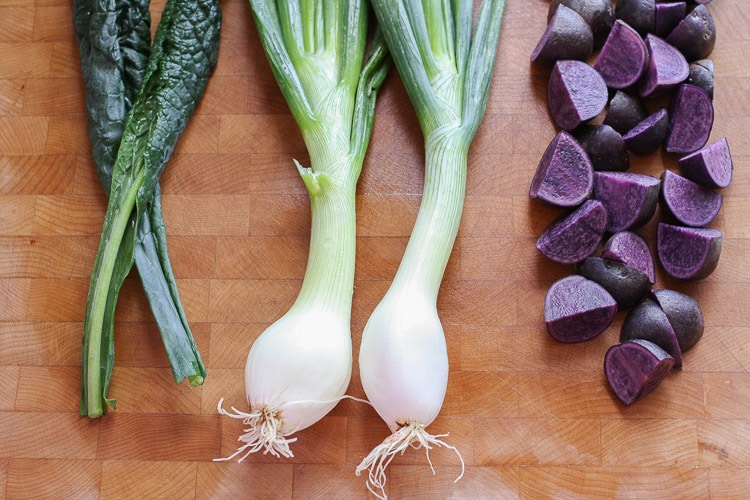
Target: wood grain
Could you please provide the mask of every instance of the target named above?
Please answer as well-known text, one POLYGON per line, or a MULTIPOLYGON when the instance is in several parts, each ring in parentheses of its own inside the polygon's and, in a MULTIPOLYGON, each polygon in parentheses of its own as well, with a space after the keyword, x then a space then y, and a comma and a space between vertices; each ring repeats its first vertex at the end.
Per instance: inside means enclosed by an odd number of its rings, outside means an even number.
MULTIPOLYGON (((242 463, 212 461, 234 452, 243 423, 217 415, 218 402, 246 410, 243 374, 247 352, 257 336, 292 304, 304 274, 309 236, 309 198, 291 160, 308 161, 303 141, 269 68, 246 0, 221 0, 224 17, 219 63, 205 95, 162 177, 165 217, 175 275, 193 332, 210 373, 203 387, 176 386, 136 274, 126 278, 117 310, 116 362, 111 389, 119 408, 96 422, 78 416, 80 342, 87 290, 106 203, 90 158, 83 87, 68 0, 6 0, 0 3, 0 498, 369 498, 364 479, 355 475, 356 465, 389 431, 371 407, 352 400, 341 402, 323 421, 297 434, 293 460, 255 454, 242 463)), ((464 478, 455 452, 441 447, 430 452, 434 475, 422 450, 409 450, 391 464, 386 491, 393 498, 744 498, 750 488, 750 313, 750 175, 750 68, 750 8, 743 2, 723 0, 709 4, 720 34, 712 57, 716 70, 716 120, 710 140, 728 137, 736 173, 715 226, 726 234, 718 270, 700 282, 680 283, 658 272, 656 286, 679 289, 699 299, 707 321, 704 338, 685 357, 684 369, 674 373, 646 399, 626 408, 612 396, 602 372, 603 354, 617 339, 624 312, 604 334, 580 346, 557 343, 544 332, 542 305, 548 285, 571 269, 548 262, 534 250, 535 239, 559 212, 526 196, 536 164, 555 132, 544 101, 548 71, 528 64, 529 56, 545 26, 548 0, 508 0, 499 56, 486 116, 470 152, 466 203, 460 231, 439 297, 451 368, 448 391, 441 414, 430 428, 459 449, 466 465, 464 478)), ((381 91, 371 143, 358 188, 357 263, 352 322, 355 354, 368 316, 388 286, 406 245, 421 197, 423 144, 413 109, 394 70, 381 91)), ((633 171, 656 175, 677 163, 664 153, 633 159, 633 171)), ((363 398, 356 357, 349 394, 363 398)), ((154 23, 159 21, 163 0, 152 5, 154 23)), ((657 227, 653 221, 642 232, 652 238, 657 227)))

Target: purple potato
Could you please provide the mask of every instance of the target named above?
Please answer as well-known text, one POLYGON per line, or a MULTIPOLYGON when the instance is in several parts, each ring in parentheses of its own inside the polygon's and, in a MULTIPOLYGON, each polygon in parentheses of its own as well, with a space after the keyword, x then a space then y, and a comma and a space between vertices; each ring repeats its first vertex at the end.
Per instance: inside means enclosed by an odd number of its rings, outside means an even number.
POLYGON ((600 285, 579 275, 571 275, 558 280, 550 286, 545 299, 544 310, 545 321, 548 333, 555 339, 562 342, 571 343, 582 342, 595 337, 608 328, 614 319, 617 309, 617 304, 610 294, 600 285))
POLYGON ((666 41, 681 51, 689 62, 706 58, 710 55, 714 48, 716 40, 716 27, 713 19, 708 9, 703 5, 698 5, 677 25, 667 37, 666 41))
POLYGON ((654 214, 658 200, 660 181, 656 178, 647 175, 625 172, 596 172, 594 178, 594 199, 601 201, 607 211, 607 231, 613 233, 625 230, 638 228, 650 220, 654 214))
POLYGON ((731 184, 733 173, 733 163, 728 143, 725 137, 713 143, 708 145, 697 151, 682 158, 678 162, 678 166, 683 176, 697 183, 710 188, 726 188, 731 184))
POLYGON ((572 212, 563 215, 556 220, 541 234, 536 243, 536 248, 546 257, 553 261, 564 264, 574 264, 592 255, 598 247, 603 237, 607 223, 607 213, 602 203, 596 200, 588 200, 572 212))
POLYGON ((583 61, 565 60, 556 62, 549 80, 548 91, 548 104, 553 120, 561 129, 570 131, 597 116, 606 106, 608 97, 606 84, 597 71, 583 61))
POLYGON ((629 94, 618 89, 610 101, 607 112, 603 121, 603 125, 608 125, 621 134, 625 134, 648 116, 648 111, 638 96, 629 94))
POLYGON ((703 89, 711 99, 713 99, 715 82, 714 73, 714 65, 712 60, 708 59, 700 59, 689 64, 689 74, 686 83, 696 86, 703 89))
POLYGON ((629 311, 622 324, 620 335, 620 342, 637 339, 647 340, 657 345, 668 353, 675 361, 674 368, 681 368, 683 363, 682 354, 676 334, 666 314, 656 301, 649 298, 645 298, 629 311))
POLYGON ((595 171, 624 171, 628 169, 630 165, 630 159, 628 151, 622 136, 618 132, 608 125, 584 125, 575 131, 576 137, 587 154, 595 171))
POLYGON ((647 34, 645 41, 649 56, 646 72, 639 83, 639 92, 642 97, 654 97, 663 95, 687 79, 689 75, 689 65, 682 53, 659 37, 647 34))
POLYGON ((675 333, 681 352, 685 352, 692 348, 700 339, 704 332, 704 317, 698 301, 683 293, 674 290, 664 289, 650 291, 651 298, 659 305, 666 315, 675 333))
POLYGON ((642 398, 654 390, 668 375, 674 366, 674 359, 661 348, 650 342, 642 340, 632 340, 610 347, 605 354, 604 363, 604 372, 609 385, 616 397, 625 405, 629 405, 642 398))
POLYGON ((723 235, 721 231, 708 228, 692 228, 673 225, 661 222, 657 230, 657 254, 663 268, 673 278, 685 280, 696 280, 706 277, 714 271, 718 264, 723 242, 723 235))
POLYGON ((616 5, 615 12, 616 19, 622 20, 633 28, 643 36, 654 31, 655 25, 655 0, 619 0, 616 5))
POLYGON ((578 205, 591 196, 593 189, 593 167, 586 153, 580 144, 568 133, 561 130, 550 143, 539 163, 530 187, 530 197, 542 200, 559 207, 572 207, 578 205))
POLYGON ((560 5, 551 19, 531 56, 531 62, 551 67, 557 60, 586 60, 591 54, 593 50, 593 35, 590 27, 580 15, 564 5, 560 5))
POLYGON ((577 264, 575 272, 601 285, 616 301, 619 309, 626 309, 631 307, 642 299, 650 288, 650 282, 648 276, 641 271, 624 263, 599 257, 589 257, 577 264))
POLYGON ((682 1, 675 2, 655 3, 655 21, 654 34, 661 38, 666 38, 685 16, 687 12, 686 2, 682 1))
POLYGON ((615 89, 623 89, 634 85, 643 75, 648 63, 648 53, 646 45, 641 37, 633 28, 622 21, 618 19, 614 24, 611 31, 600 52, 593 66, 601 75, 608 87, 615 89))
POLYGON ((708 225, 718 214, 721 208, 723 199, 721 194, 665 169, 662 177, 660 198, 661 206, 681 224, 693 227, 702 227, 708 225))
POLYGON ((671 101, 669 115, 669 130, 665 144, 666 151, 671 153, 684 154, 692 153, 705 145, 710 135, 714 120, 714 109, 711 99, 705 91, 698 87, 688 84, 682 84, 678 88, 671 101))
POLYGON ((653 257, 648 244, 645 239, 636 232, 628 231, 621 231, 612 235, 604 244, 601 255, 604 258, 621 262, 637 269, 646 274, 650 282, 655 284, 655 269, 653 257))
POLYGON ((669 118, 668 111, 664 107, 649 115, 626 133, 622 136, 628 150, 637 155, 644 156, 652 153, 664 144, 669 130, 669 118))
POLYGON ((613 25, 614 19, 614 9, 612 0, 551 0, 548 12, 548 21, 551 19, 558 5, 565 5, 579 14, 586 22, 592 30, 595 47, 600 47, 606 38, 613 25))

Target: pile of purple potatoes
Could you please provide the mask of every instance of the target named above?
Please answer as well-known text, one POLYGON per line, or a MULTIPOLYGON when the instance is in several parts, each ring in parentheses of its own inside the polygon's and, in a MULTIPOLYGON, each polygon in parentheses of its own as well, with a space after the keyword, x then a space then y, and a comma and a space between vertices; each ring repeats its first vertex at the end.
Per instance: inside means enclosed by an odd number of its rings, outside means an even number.
POLYGON ((724 233, 709 226, 722 208, 723 190, 732 182, 733 164, 727 139, 708 143, 714 120, 714 66, 710 56, 716 41, 716 28, 708 6, 711 1, 599 0, 552 0, 546 28, 531 55, 531 63, 550 69, 547 91, 548 111, 558 131, 540 160, 530 186, 530 197, 559 208, 564 212, 543 231, 535 245, 540 253, 555 262, 574 266, 572 273, 552 284, 545 297, 544 314, 548 333, 556 340, 570 344, 597 337, 612 324, 618 311, 626 311, 618 343, 605 353, 604 372, 610 387, 622 404, 632 404, 656 388, 672 370, 682 368, 683 353, 694 346, 704 333, 703 313, 696 299, 676 290, 656 289, 656 260, 666 274, 677 280, 698 280, 714 272, 720 257, 724 233), (656 177, 628 171, 633 157, 649 155, 661 150, 676 161, 656 177), (656 215, 659 206, 654 257, 648 241, 638 231, 656 215))

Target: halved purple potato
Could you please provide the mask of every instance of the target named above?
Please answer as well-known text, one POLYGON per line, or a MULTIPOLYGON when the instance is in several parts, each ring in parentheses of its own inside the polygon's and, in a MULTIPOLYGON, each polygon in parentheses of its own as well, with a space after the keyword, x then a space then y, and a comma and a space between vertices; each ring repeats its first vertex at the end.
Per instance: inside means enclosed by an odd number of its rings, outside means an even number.
POLYGON ((619 133, 623 135, 625 134, 648 116, 648 112, 645 106, 638 96, 634 95, 618 90, 610 100, 603 124, 610 126, 619 133))
POLYGON ((578 205, 591 196, 593 189, 593 167, 586 153, 580 144, 571 135, 564 131, 560 131, 550 143, 539 163, 530 187, 530 197, 542 200, 559 207, 572 207, 578 205))
POLYGON ((716 40, 716 27, 713 19, 708 9, 703 5, 698 5, 677 25, 667 37, 666 41, 681 51, 689 62, 708 57, 713 50, 716 40))
POLYGON ((590 27, 580 15, 564 5, 560 5, 551 19, 531 56, 531 62, 551 67, 557 60, 586 60, 591 54, 593 50, 593 35, 590 27))
POLYGON ((685 16, 687 12, 686 2, 681 1, 675 2, 655 3, 655 21, 654 34, 661 38, 666 38, 685 16))
POLYGON ((593 66, 601 75, 608 87, 616 89, 623 89, 631 86, 639 80, 646 69, 648 62, 648 51, 643 39, 632 27, 620 20, 616 20, 593 66))
POLYGON ((630 165, 630 157, 626 146, 621 134, 608 125, 585 125, 575 130, 575 136, 587 154, 595 171, 624 171, 628 169, 630 165))
POLYGON ((687 226, 698 227, 707 226, 718 214, 722 205, 723 198, 721 194, 665 169, 662 177, 660 198, 661 206, 680 223, 687 226))
POLYGON ((621 231, 612 235, 604 244, 601 255, 604 258, 621 262, 637 269, 646 274, 650 282, 655 284, 655 269, 653 257, 648 244, 645 239, 636 232, 628 231, 621 231))
POLYGON ((615 12, 616 18, 625 22, 643 36, 654 31, 655 25, 655 0, 619 0, 616 5, 615 12))
POLYGON ((700 339, 704 332, 704 317, 698 301, 683 293, 673 290, 665 289, 651 290, 650 297, 657 302, 666 315, 675 333, 681 352, 685 352, 692 348, 700 339))
POLYGON ((706 144, 713 126, 714 118, 714 110, 711 98, 706 93, 703 89, 689 84, 681 84, 671 99, 669 115, 669 131, 664 145, 667 152, 681 154, 689 154, 701 148, 706 144))
POLYGON ((608 292, 600 285, 579 275, 571 275, 558 280, 550 286, 545 299, 544 310, 545 321, 548 333, 555 339, 562 342, 571 343, 582 342, 595 337, 604 331, 613 322, 617 309, 617 304, 608 292))
POLYGON ((689 75, 685 83, 691 84, 703 89, 711 99, 713 99, 715 82, 714 67, 713 61, 709 59, 700 59, 689 64, 689 75))
POLYGON ((612 0, 551 0, 548 12, 548 21, 551 19, 558 5, 565 5, 579 14, 591 28, 593 34, 595 47, 600 47, 606 38, 613 25, 614 19, 614 8, 612 0))
POLYGON ((564 264, 573 264, 580 261, 593 254, 598 247, 603 237, 607 223, 607 214, 603 204, 596 200, 588 200, 572 212, 564 215, 557 219, 541 234, 536 243, 536 248, 546 257, 553 261, 564 264))
POLYGON ((669 116, 668 112, 665 108, 661 108, 648 116, 622 136, 628 150, 639 156, 644 156, 652 153, 664 144, 669 130, 669 116))
POLYGON ((615 300, 619 309, 626 309, 631 307, 642 299, 650 288, 650 282, 648 276, 641 271, 624 263, 599 257, 588 257, 576 265, 576 272, 584 277, 601 285, 615 300))
POLYGON ((644 41, 649 53, 647 68, 639 84, 639 92, 642 97, 654 97, 663 95, 687 79, 689 75, 689 66, 687 61, 680 51, 670 45, 662 39, 649 33, 644 41))
POLYGON ((723 138, 706 146, 697 151, 682 158, 678 162, 678 166, 683 176, 697 183, 710 188, 726 188, 731 184, 734 167, 727 139, 723 138))
POLYGON ((657 231, 657 254, 663 268, 671 276, 677 279, 688 280, 701 279, 712 273, 718 265, 723 239, 723 232, 708 228, 692 228, 673 225, 660 222, 657 231))
POLYGON ((583 61, 565 60, 556 62, 549 80, 548 91, 548 104, 553 120, 561 129, 570 131, 597 116, 606 106, 608 97, 606 84, 597 71, 583 61))
POLYGON ((613 233, 642 226, 653 217, 658 200, 660 181, 656 178, 647 175, 625 172, 596 172, 594 176, 594 199, 601 201, 607 212, 607 231, 613 233))
POLYGON ((637 339, 647 340, 657 345, 668 353, 675 361, 674 368, 682 368, 682 354, 676 334, 666 314, 658 304, 650 298, 645 298, 629 311, 622 324, 620 335, 620 342, 637 339))
POLYGON ((674 359, 662 349, 653 343, 643 340, 632 340, 610 347, 605 354, 604 363, 604 372, 609 385, 616 397, 625 405, 629 405, 642 398, 654 390, 668 375, 674 366, 674 359))

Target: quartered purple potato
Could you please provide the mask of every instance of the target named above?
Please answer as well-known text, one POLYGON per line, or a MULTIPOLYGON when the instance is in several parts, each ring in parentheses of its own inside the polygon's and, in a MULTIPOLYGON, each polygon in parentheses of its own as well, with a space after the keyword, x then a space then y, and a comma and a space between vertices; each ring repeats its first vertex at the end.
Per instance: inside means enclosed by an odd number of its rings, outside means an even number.
POLYGON ((705 145, 710 135, 714 120, 714 110, 711 98, 701 88, 687 84, 681 84, 671 99, 669 115, 669 130, 665 144, 666 150, 671 153, 684 154, 692 153, 705 145))
POLYGON ((586 60, 591 54, 593 50, 593 35, 590 27, 580 15, 564 5, 560 5, 549 22, 540 40, 531 55, 531 62, 551 67, 557 60, 586 60))
POLYGON ((654 31, 655 25, 655 0, 618 0, 615 10, 615 15, 616 19, 622 20, 633 28, 643 36, 654 31))
POLYGON ((726 188, 731 184, 734 167, 728 143, 725 137, 704 147, 697 151, 682 158, 678 162, 678 166, 683 176, 697 183, 710 188, 726 188))
POLYGON ((614 19, 614 9, 612 0, 551 0, 548 14, 548 21, 551 19, 558 5, 565 5, 579 14, 586 22, 590 27, 593 33, 595 47, 600 47, 606 38, 613 25, 614 19))
POLYGON ((686 1, 669 1, 671 2, 655 3, 655 21, 654 34, 661 38, 666 38, 685 16, 687 11, 686 1))
POLYGON ((664 144, 669 130, 669 116, 668 111, 664 108, 662 108, 649 115, 626 133, 624 134, 623 139, 629 151, 640 156, 644 156, 652 153, 664 144))
POLYGON ((642 398, 654 390, 668 375, 674 366, 674 359, 665 351, 653 343, 643 340, 634 340, 611 346, 605 354, 604 363, 605 376, 611 389, 617 398, 625 405, 629 405, 642 398))
POLYGON ((700 339, 704 332, 704 317, 698 301, 683 293, 673 290, 665 289, 651 290, 650 296, 661 307, 668 319, 675 333, 681 352, 685 352, 692 348, 700 339))
POLYGON ((684 227, 664 223, 660 223, 657 230, 657 254, 663 268, 673 278, 685 280, 700 279, 706 277, 714 271, 718 264, 723 242, 723 232, 713 229, 684 227))
POLYGON ((631 86, 639 80, 646 69, 648 62, 648 53, 646 45, 640 35, 629 25, 618 19, 614 24, 593 66, 601 75, 608 87, 616 89, 623 89, 631 86))
POLYGON ((622 324, 620 335, 620 342, 637 339, 647 340, 657 345, 668 353, 674 360, 674 368, 681 368, 683 363, 682 354, 676 334, 666 314, 656 301, 649 298, 645 298, 629 311, 622 324))
POLYGON ((715 82, 714 67, 713 61, 709 59, 700 59, 689 64, 689 76, 685 82, 703 89, 711 99, 713 99, 714 93, 714 86, 715 82))
POLYGON ((666 41, 680 50, 690 62, 708 57, 714 49, 716 38, 716 29, 714 21, 708 9, 703 5, 698 5, 681 21, 667 37, 666 41))
POLYGON ((559 207, 571 207, 579 205, 593 193, 593 167, 586 153, 580 144, 568 132, 560 131, 550 143, 539 163, 530 187, 530 197, 542 200, 559 207))
POLYGON ((620 134, 624 135, 648 116, 648 112, 645 106, 639 97, 620 90, 617 90, 610 101, 603 122, 604 125, 609 125, 620 134))
POLYGON ((599 257, 589 257, 577 264, 576 272, 584 277, 601 285, 615 300, 619 309, 626 309, 631 307, 642 299, 650 288, 650 282, 648 276, 641 271, 624 263, 599 257))
POLYGON ((576 137, 587 154, 595 171, 624 171, 628 169, 630 165, 630 157, 625 143, 621 134, 608 125, 584 125, 575 130, 576 137))
POLYGON ((573 264, 580 261, 593 254, 598 247, 603 237, 607 223, 607 213, 602 203, 596 200, 587 200, 571 213, 565 214, 556 220, 541 234, 536 243, 536 248, 546 257, 553 261, 563 264, 573 264))
POLYGON ((610 294, 600 285, 579 275, 572 275, 563 278, 552 284, 547 293, 544 306, 544 313, 547 330, 551 337, 559 341, 569 343, 581 342, 594 338, 605 330, 613 322, 617 309, 617 304, 610 294))
POLYGON ((647 175, 625 172, 596 172, 594 178, 594 199, 599 200, 605 208, 607 213, 607 231, 613 233, 642 226, 653 217, 658 201, 660 181, 656 178, 647 175))
POLYGON ((700 227, 708 225, 718 214, 721 208, 723 199, 721 194, 665 169, 662 177, 660 198, 661 206, 680 223, 687 226, 700 227))
POLYGON ((655 269, 653 257, 650 249, 645 239, 636 232, 628 231, 621 231, 612 235, 604 244, 601 255, 604 258, 621 262, 637 269, 646 274, 650 282, 655 284, 655 269))
POLYGON ((564 130, 572 130, 600 114, 605 107, 608 99, 607 87, 604 81, 597 71, 583 61, 565 60, 556 62, 550 78, 548 88, 548 105, 553 119, 558 126, 564 130))
POLYGON ((639 83, 639 92, 642 97, 654 97, 663 95, 687 79, 689 75, 689 66, 687 61, 680 51, 670 45, 662 39, 651 34, 647 34, 645 44, 648 50, 648 62, 646 71, 639 83))

